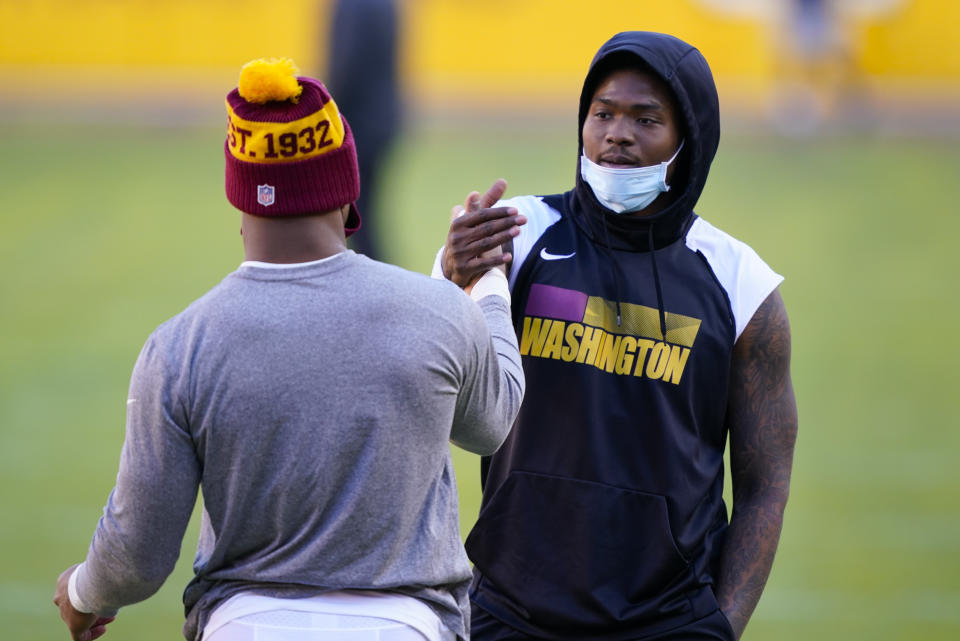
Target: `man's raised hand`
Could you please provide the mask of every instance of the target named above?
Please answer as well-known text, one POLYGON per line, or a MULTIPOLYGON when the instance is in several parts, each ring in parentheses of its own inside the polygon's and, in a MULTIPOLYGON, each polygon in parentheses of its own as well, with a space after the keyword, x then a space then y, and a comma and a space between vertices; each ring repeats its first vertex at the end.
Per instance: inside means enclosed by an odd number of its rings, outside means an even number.
POLYGON ((505 180, 498 178, 482 197, 477 191, 467 195, 464 205, 453 207, 453 217, 443 251, 442 266, 444 275, 461 287, 467 288, 492 267, 504 268, 513 256, 508 252, 504 253, 500 248, 520 233, 519 227, 527 221, 514 207, 492 207, 505 193, 507 185, 505 180))

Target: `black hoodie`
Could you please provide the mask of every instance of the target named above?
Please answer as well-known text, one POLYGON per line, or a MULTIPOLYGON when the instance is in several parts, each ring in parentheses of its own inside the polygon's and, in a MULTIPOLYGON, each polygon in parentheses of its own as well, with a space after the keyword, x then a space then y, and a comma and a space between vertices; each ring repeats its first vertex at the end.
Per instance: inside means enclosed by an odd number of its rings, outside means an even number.
POLYGON ((780 280, 750 249, 693 214, 720 139, 717 96, 709 66, 697 50, 672 36, 643 32, 618 33, 600 49, 588 72, 580 101, 580 132, 595 89, 615 60, 630 54, 662 77, 674 93, 686 141, 671 183, 678 195, 668 207, 652 216, 619 216, 601 206, 577 171, 576 188, 564 194, 511 200, 531 220, 523 230, 512 277, 513 313, 527 384, 525 399, 513 431, 499 451, 482 463, 484 494, 479 520, 467 540, 467 551, 476 568, 471 594, 474 604, 519 631, 543 639, 636 639, 690 623, 718 609, 712 587, 728 515, 722 499, 727 387, 733 344, 748 319, 780 280))

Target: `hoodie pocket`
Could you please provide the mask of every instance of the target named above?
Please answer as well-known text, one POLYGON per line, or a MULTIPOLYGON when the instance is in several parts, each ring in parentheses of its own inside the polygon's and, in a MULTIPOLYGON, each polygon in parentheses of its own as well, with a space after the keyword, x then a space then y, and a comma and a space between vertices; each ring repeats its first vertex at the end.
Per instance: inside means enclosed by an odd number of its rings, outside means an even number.
POLYGON ((521 617, 551 621, 555 624, 603 625, 644 611, 689 565, 678 550, 670 529, 665 497, 598 483, 524 472, 513 472, 485 506, 466 542, 467 551, 474 564, 521 617))

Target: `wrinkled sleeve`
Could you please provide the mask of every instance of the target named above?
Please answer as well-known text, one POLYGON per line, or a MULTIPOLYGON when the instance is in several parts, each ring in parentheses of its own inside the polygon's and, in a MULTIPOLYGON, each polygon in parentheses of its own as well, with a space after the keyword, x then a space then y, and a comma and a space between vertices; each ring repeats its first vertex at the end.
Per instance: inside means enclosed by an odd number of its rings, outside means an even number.
POLYGON ((127 425, 116 482, 95 532, 85 561, 78 571, 76 589, 83 603, 102 616, 112 615, 121 607, 146 599, 157 591, 174 568, 197 495, 201 470, 190 435, 187 430, 182 395, 177 378, 168 369, 152 337, 142 351, 133 371, 127 403, 127 425))
POLYGON ((516 337, 511 321, 510 306, 502 296, 490 295, 475 303, 464 298, 473 313, 467 313, 472 341, 462 387, 458 399, 451 440, 456 445, 468 451, 482 455, 489 455, 496 451, 506 438, 520 408, 525 384, 516 337))

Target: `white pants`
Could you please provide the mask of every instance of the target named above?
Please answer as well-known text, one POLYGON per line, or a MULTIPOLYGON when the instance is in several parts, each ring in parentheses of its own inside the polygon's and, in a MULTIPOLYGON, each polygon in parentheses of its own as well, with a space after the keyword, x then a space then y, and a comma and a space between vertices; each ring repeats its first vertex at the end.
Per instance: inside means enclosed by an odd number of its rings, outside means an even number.
POLYGON ((416 641, 428 641, 426 637, 415 629, 402 623, 380 618, 330 614, 321 614, 289 610, 273 610, 249 615, 233 620, 219 628, 209 637, 205 636, 204 641, 416 641))
POLYGON ((300 599, 284 599, 246 593, 235 595, 217 607, 212 613, 204 629, 203 641, 454 641, 455 636, 426 604, 412 597, 400 594, 371 591, 336 591, 300 599))

